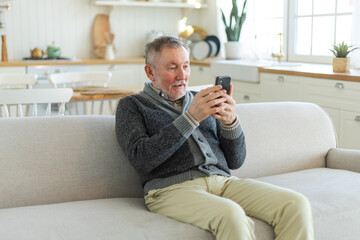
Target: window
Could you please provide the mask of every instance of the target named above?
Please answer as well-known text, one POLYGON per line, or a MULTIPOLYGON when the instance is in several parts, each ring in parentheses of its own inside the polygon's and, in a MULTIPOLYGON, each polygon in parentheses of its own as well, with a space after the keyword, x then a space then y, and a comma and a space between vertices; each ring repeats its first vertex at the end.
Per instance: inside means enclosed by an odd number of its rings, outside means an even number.
MULTIPOLYGON (((332 54, 329 50, 334 43, 340 43, 343 41, 351 45, 353 0, 254 0, 248 2, 248 15, 242 32, 240 41, 251 47, 257 58, 276 60, 270 56, 274 53, 284 52, 287 61, 295 61, 321 63, 331 63, 332 54)), ((228 10, 231 8, 231 0, 221 1, 219 6, 228 10)), ((241 0, 237 1, 242 4, 241 0)))
POLYGON ((352 20, 352 0, 297 0, 293 1, 290 1, 289 10, 289 37, 288 35, 289 48, 288 57, 289 61, 300 61, 311 62, 330 63, 332 54, 329 50, 334 43, 340 43, 344 41, 347 43, 351 43, 352 20))

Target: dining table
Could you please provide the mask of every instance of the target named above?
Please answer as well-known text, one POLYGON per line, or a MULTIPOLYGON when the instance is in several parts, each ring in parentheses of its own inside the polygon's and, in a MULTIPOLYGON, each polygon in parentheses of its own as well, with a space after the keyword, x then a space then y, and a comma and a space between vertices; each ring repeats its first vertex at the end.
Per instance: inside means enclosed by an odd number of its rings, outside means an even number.
POLYGON ((127 96, 136 94, 142 90, 143 89, 136 86, 111 86, 107 87, 87 86, 75 86, 77 87, 72 87, 73 91, 73 95, 70 100, 70 102, 81 101, 104 100, 119 99, 127 96))

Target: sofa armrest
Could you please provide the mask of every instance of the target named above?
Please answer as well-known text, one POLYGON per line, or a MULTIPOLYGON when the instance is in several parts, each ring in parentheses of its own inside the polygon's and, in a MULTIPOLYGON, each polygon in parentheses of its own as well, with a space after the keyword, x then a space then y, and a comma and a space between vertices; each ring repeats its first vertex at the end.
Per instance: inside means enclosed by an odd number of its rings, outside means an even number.
POLYGON ((360 150, 344 149, 336 148, 332 148, 328 153, 326 157, 326 166, 329 168, 340 169, 352 171, 360 173, 360 150))

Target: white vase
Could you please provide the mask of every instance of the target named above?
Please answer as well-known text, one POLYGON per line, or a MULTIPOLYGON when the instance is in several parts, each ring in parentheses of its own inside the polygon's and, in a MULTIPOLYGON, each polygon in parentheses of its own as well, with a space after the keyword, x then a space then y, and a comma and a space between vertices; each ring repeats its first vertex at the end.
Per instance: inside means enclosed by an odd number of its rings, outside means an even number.
POLYGON ((106 47, 105 58, 107 60, 113 60, 115 59, 115 55, 114 48, 112 44, 108 44, 106 47))
POLYGON ((240 42, 232 41, 224 43, 225 49, 226 58, 229 59, 240 59, 241 57, 241 46, 240 42))

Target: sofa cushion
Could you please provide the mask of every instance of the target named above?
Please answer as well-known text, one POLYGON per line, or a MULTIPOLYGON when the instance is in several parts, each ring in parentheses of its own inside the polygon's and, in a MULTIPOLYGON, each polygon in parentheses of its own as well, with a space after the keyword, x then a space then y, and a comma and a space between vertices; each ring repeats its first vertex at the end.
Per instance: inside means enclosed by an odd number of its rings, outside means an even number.
POLYGON ((31 239, 44 240, 77 240, 81 239, 92 240, 121 240, 125 239, 138 240, 149 240, 153 239, 160 240, 166 240, 170 239, 175 240, 194 239, 198 240, 213 239, 211 233, 190 225, 181 223, 171 219, 149 212, 146 208, 143 198, 114 198, 112 199, 106 199, 82 201, 54 204, 4 209, 0 209, 0 239, 6 239, 27 240, 31 239))
MULTIPOLYGON (((326 168, 318 168, 261 178, 257 179, 263 181, 294 190, 303 194, 308 198, 311 204, 313 213, 315 232, 315 239, 320 240, 337 240, 341 239, 352 240, 358 240, 360 235, 360 174, 351 171, 330 169, 326 168)), ((266 224, 262 222, 260 224, 266 224)))
POLYGON ((114 116, 70 116, 64 117, 18 118, 0 119, 0 208, 56 203, 60 202, 122 197, 143 197, 143 192, 139 178, 135 171, 130 165, 119 145, 115 133, 115 125, 114 116))
POLYGON ((336 147, 336 139, 334 130, 330 117, 319 106, 309 103, 283 102, 281 103, 263 103, 241 104, 236 104, 236 110, 242 125, 246 139, 247 151, 247 155, 244 163, 240 169, 233 171, 237 176, 254 178, 268 176, 312 168, 325 167, 325 157, 329 149, 336 147))
MULTIPOLYGON (((113 240, 124 239, 176 239, 215 239, 210 233, 193 226, 181 223, 166 217, 151 213, 146 209, 143 198, 114 198, 112 199, 104 199, 15 208, 0 209, 0 235, 5 239, 54 239, 89 239, 113 240)), ((319 168, 261 178, 259 180, 295 190, 303 194, 310 200, 313 212, 315 231, 315 240, 336 240, 340 239, 357 240, 360 235, 360 185, 360 174, 348 171, 323 168, 319 168)), ((255 219, 255 234, 258 240, 274 240, 274 234, 270 225, 255 219)))

